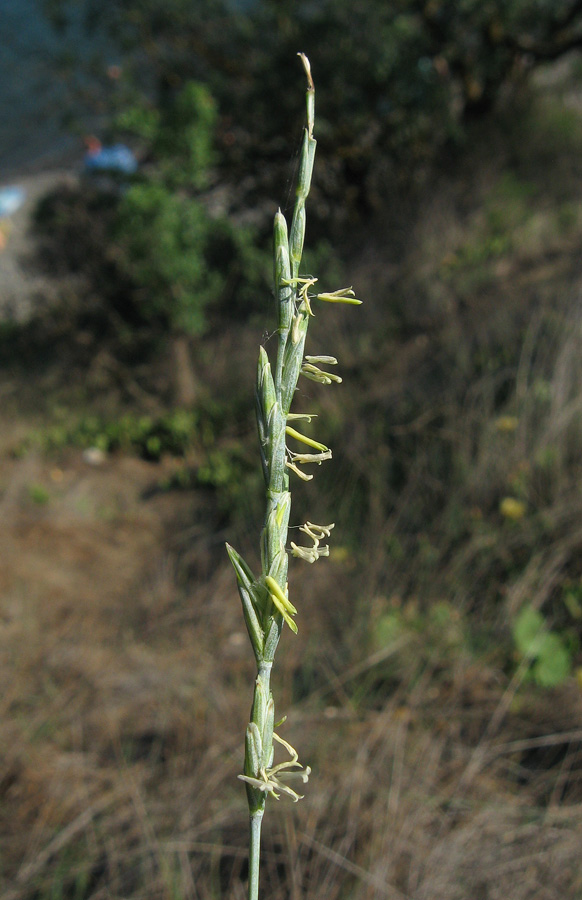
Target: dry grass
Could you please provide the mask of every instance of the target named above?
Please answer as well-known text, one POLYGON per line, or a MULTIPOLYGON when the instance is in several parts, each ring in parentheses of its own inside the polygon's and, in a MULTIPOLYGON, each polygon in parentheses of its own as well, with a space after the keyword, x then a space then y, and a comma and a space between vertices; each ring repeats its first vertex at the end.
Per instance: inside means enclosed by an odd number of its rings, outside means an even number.
MULTIPOLYGON (((58 489, 44 508, 35 508, 21 491, 29 479, 50 484, 51 472, 41 461, 3 461, 3 478, 11 477, 2 529, 2 756, 0 826, 3 851, 3 896, 12 900, 41 897, 242 898, 246 863, 246 810, 235 777, 240 767, 240 737, 247 717, 239 701, 252 670, 226 563, 217 563, 211 535, 202 535, 188 562, 201 576, 187 588, 180 584, 180 554, 169 548, 185 527, 186 515, 163 497, 145 502, 139 497, 158 473, 150 464, 120 458, 94 470, 69 455, 61 461, 58 489), (115 498, 117 513, 104 521, 102 510, 115 498)), ((293 701, 303 653, 290 638, 279 674, 281 705, 289 708, 288 738, 300 737, 303 753, 316 770, 307 801, 298 807, 274 806, 265 835, 263 887, 271 898, 371 898, 576 897, 582 885, 579 849, 582 832, 581 699, 570 685, 530 709, 514 705, 516 684, 468 658, 427 663, 417 679, 382 695, 375 688, 373 708, 353 688, 365 675, 380 674, 389 654, 375 653, 347 630, 351 604, 349 567, 337 562, 313 577, 298 570, 297 595, 305 594, 302 633, 317 642, 326 670, 313 673, 301 700, 293 701), (345 631, 339 651, 332 635, 345 631)), ((197 509, 187 508, 190 525, 196 522, 197 509)))

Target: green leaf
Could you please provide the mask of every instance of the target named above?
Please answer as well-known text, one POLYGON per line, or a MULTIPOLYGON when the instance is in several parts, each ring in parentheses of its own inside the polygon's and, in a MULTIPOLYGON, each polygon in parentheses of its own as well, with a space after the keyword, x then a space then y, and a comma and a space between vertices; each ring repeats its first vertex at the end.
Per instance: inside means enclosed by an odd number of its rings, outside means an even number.
POLYGON ((230 545, 226 542, 226 549, 237 576, 237 580, 245 586, 250 591, 253 583, 256 579, 251 569, 237 551, 230 545))
POLYGON ((262 659, 264 643, 264 632, 260 624, 258 615, 262 614, 262 598, 258 590, 258 583, 254 578, 253 573, 239 554, 227 542, 226 547, 230 559, 235 570, 239 592, 241 599, 245 621, 255 656, 258 663, 262 659))
POLYGON ((397 611, 392 611, 381 616, 375 624, 374 635, 375 642, 378 647, 386 647, 392 644, 402 635, 404 628, 401 614, 397 611))
POLYGON ((552 632, 541 635, 538 657, 533 669, 533 675, 535 680, 540 686, 549 688, 558 686, 564 682, 571 672, 572 658, 559 635, 552 632))
POLYGON ((541 613, 530 606, 526 606, 518 615, 513 625, 513 635, 516 646, 520 654, 523 656, 535 658, 539 655, 540 641, 544 636, 543 632, 545 624, 545 621, 541 613))

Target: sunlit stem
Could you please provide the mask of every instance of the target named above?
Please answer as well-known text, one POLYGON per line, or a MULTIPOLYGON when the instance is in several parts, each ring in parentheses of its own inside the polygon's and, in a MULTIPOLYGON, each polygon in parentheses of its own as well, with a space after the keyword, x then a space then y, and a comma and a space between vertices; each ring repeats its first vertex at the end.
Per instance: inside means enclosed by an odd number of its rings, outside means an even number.
POLYGON ((262 821, 264 813, 264 809, 260 809, 250 815, 249 863, 249 889, 248 896, 249 900, 258 900, 259 894, 260 851, 261 831, 262 821))

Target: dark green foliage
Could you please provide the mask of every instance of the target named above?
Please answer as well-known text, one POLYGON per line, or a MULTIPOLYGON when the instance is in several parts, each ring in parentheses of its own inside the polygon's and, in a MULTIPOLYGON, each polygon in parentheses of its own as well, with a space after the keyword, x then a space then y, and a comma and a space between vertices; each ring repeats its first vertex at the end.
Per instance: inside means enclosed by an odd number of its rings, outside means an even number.
POLYGON ((210 167, 217 161, 213 145, 217 118, 216 104, 207 87, 195 81, 188 81, 162 105, 155 105, 148 97, 132 88, 123 102, 123 95, 117 100, 120 110, 115 114, 111 126, 113 131, 131 134, 142 142, 147 155, 147 159, 155 163, 155 173, 171 186, 200 190, 208 187, 210 167))
POLYGON ((256 253, 251 249, 254 235, 246 228, 236 228, 224 215, 211 212, 201 192, 211 183, 210 167, 215 158, 213 146, 217 107, 206 87, 189 80, 163 108, 155 108, 143 102, 127 109, 117 117, 116 127, 132 131, 143 143, 144 156, 152 161, 120 200, 112 233, 119 272, 131 281, 137 291, 140 313, 146 320, 160 323, 169 330, 195 336, 204 330, 206 323, 205 309, 212 303, 217 307, 231 299, 233 288, 246 274, 253 285, 257 280, 256 253))
POLYGON ((326 87, 318 109, 320 153, 333 161, 319 181, 320 192, 341 194, 346 213, 355 199, 374 207, 395 183, 419 174, 446 144, 462 139, 467 117, 491 108, 506 85, 520 81, 533 66, 579 45, 582 10, 576 0, 460 0, 401 0, 397 2, 332 0, 259 0, 242 5, 223 0, 202 0, 198 2, 118 0, 105 4, 85 3, 88 24, 106 29, 125 53, 127 78, 147 85, 150 100, 170 134, 181 119, 181 106, 173 106, 172 117, 166 114, 176 95, 192 78, 208 85, 221 110, 220 142, 231 171, 254 173, 253 183, 270 193, 269 179, 277 172, 282 147, 299 116, 299 105, 288 87, 298 47, 316 61, 319 79, 326 87))

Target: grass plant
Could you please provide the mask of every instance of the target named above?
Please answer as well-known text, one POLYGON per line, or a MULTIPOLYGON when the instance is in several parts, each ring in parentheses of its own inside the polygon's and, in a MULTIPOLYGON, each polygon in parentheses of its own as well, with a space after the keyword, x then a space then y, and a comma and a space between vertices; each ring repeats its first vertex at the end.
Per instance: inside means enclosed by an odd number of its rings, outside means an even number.
POLYGON ((329 554, 329 546, 321 543, 329 537, 334 526, 305 523, 299 530, 312 542, 308 547, 291 542, 289 552, 287 546, 291 498, 289 483, 290 472, 307 482, 314 477, 302 467, 330 460, 333 453, 325 444, 298 431, 290 422, 311 420, 309 413, 291 413, 290 409, 300 375, 321 385, 341 384, 341 378, 326 368, 337 364, 336 357, 304 355, 305 342, 314 301, 359 304, 351 288, 325 293, 312 291, 318 278, 300 275, 305 231, 305 205, 310 189, 316 146, 313 135, 315 90, 307 57, 299 53, 307 78, 307 120, 301 152, 295 205, 290 231, 280 210, 276 213, 274 223, 274 282, 278 321, 278 343, 274 375, 265 347, 260 347, 256 388, 256 409, 262 467, 266 491, 266 512, 260 541, 261 573, 258 578, 238 553, 227 543, 227 550, 235 571, 245 620, 257 665, 250 724, 246 728, 244 771, 239 777, 245 782, 250 816, 249 881, 248 900, 258 900, 261 826, 268 794, 277 799, 284 793, 295 802, 302 798, 292 785, 294 781, 307 782, 311 770, 299 763, 298 754, 290 744, 276 733, 275 711, 270 679, 276 650, 285 624, 297 635, 295 618, 298 611, 288 597, 288 554, 312 563, 329 554), (274 741, 289 755, 283 762, 274 763, 274 741), (287 446, 288 437, 305 448, 294 452, 287 446))

